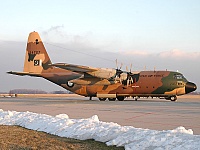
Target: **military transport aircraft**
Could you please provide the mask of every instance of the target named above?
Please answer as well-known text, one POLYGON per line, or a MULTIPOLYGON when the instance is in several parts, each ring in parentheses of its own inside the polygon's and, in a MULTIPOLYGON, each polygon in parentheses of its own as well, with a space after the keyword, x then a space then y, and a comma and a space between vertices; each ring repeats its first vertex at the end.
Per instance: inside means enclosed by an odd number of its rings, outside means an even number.
POLYGON ((186 78, 179 72, 167 71, 144 71, 136 72, 126 71, 122 71, 121 68, 114 69, 102 68, 97 68, 85 66, 69 64, 65 63, 52 63, 46 51, 42 41, 38 33, 34 31, 29 34, 26 51, 24 64, 24 68, 23 72, 15 72, 11 71, 6 73, 23 76, 26 75, 36 77, 41 77, 50 81, 68 90, 80 95, 92 98, 93 97, 98 97, 102 101, 108 99, 111 101, 117 100, 122 101, 127 97, 132 97, 136 100, 141 97, 152 97, 164 98, 168 100, 175 101, 177 100, 177 96, 186 94, 196 90, 197 86, 193 82, 188 82, 186 78))

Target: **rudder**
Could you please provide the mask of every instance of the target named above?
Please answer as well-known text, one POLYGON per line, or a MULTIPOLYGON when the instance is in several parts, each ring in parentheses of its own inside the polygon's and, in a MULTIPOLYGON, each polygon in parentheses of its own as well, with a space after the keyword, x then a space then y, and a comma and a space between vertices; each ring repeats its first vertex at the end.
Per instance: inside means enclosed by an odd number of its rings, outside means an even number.
POLYGON ((38 33, 34 31, 29 34, 26 50, 24 65, 24 72, 37 73, 47 72, 50 67, 49 64, 51 64, 51 61, 47 53, 43 43, 38 33))

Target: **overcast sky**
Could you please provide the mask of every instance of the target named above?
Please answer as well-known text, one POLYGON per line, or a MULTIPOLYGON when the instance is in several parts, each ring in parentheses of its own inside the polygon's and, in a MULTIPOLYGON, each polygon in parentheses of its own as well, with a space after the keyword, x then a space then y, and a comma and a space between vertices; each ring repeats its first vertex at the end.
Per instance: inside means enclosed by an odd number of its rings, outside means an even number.
POLYGON ((200 72, 200 15, 200 0, 170 0, 166 1, 154 0, 149 1, 139 0, 76 0, 72 1, 64 0, 52 1, 42 0, 34 0, 34 1, 20 0, 16 1, 9 0, 1 2, 0 9, 1 10, 0 17, 1 21, 0 26, 0 54, 1 68, 0 73, 1 77, 0 82, 0 91, 9 91, 10 89, 21 88, 39 89, 48 91, 57 90, 63 90, 56 85, 51 84, 43 79, 27 77, 20 77, 8 75, 4 72, 12 70, 17 71, 23 71, 23 64, 27 39, 29 32, 38 31, 53 62, 62 62, 93 66, 94 67, 108 67, 115 68, 115 59, 117 58, 119 62, 123 62, 123 70, 128 65, 133 64, 133 70, 143 70, 145 66, 149 70, 153 70, 155 66, 157 70, 173 70, 182 72, 188 80, 195 82, 200 88, 200 82, 199 78, 200 72))

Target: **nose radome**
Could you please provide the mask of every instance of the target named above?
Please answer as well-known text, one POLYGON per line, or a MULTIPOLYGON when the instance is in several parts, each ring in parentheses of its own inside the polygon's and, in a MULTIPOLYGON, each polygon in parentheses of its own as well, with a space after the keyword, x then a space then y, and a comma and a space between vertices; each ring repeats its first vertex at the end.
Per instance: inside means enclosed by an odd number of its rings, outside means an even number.
POLYGON ((187 82, 185 86, 185 92, 186 94, 196 90, 197 88, 197 87, 194 83, 190 82, 187 82))

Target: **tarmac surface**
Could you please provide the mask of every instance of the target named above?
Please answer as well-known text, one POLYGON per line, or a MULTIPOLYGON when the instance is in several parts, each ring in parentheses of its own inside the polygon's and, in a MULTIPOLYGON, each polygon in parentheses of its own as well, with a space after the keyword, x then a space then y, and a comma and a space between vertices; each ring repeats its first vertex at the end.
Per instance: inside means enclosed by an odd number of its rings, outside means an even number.
POLYGON ((194 134, 200 135, 200 96, 189 96, 185 95, 185 96, 178 97, 178 102, 173 102, 162 99, 151 98, 147 99, 139 99, 138 101, 134 101, 130 99, 126 99, 125 101, 100 101, 96 98, 93 98, 93 100, 88 100, 89 98, 82 97, 78 96, 54 97, 1 97, 0 100, 0 109, 3 109, 5 111, 9 110, 22 112, 26 111, 38 113, 46 114, 54 116, 60 114, 67 114, 71 118, 77 119, 80 118, 88 118, 94 115, 98 115, 99 120, 106 122, 114 122, 124 126, 132 126, 138 128, 144 128, 158 130, 170 130, 180 126, 193 130, 194 134))

